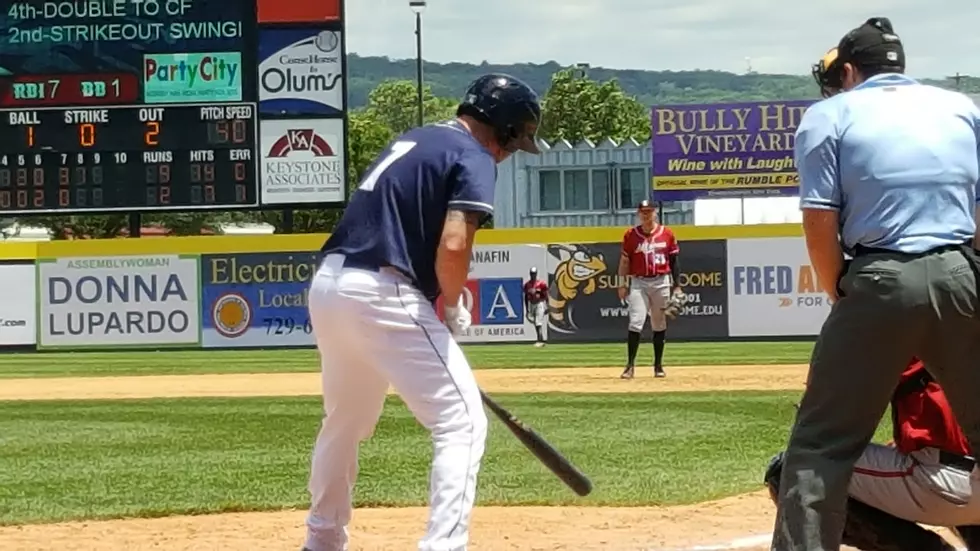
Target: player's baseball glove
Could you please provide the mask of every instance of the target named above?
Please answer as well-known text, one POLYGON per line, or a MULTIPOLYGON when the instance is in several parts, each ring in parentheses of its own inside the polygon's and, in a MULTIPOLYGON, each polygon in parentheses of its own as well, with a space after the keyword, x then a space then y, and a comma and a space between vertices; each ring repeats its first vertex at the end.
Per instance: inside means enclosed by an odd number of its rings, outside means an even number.
POLYGON ((687 299, 686 295, 679 289, 671 294, 671 295, 664 310, 665 315, 669 318, 672 319, 676 318, 682 311, 687 299))

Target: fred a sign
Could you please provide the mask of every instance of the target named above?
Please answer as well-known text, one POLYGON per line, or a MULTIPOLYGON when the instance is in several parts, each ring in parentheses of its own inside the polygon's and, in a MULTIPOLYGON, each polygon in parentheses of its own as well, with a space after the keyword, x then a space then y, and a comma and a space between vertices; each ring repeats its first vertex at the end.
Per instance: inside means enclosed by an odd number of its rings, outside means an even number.
POLYGON ((39 348, 73 348, 196 345, 200 339, 198 273, 198 258, 173 255, 96 257, 67 258, 38 261, 39 348))

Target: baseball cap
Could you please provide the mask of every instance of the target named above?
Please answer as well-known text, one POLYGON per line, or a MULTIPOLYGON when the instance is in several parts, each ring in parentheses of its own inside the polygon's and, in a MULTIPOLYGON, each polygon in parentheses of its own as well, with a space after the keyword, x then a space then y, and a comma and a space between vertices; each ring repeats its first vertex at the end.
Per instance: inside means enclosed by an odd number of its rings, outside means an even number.
POLYGON ((645 199, 640 201, 636 209, 640 211, 649 210, 653 210, 654 208, 653 203, 649 200, 645 199))
POLYGON ((840 41, 837 48, 837 61, 841 66, 845 63, 868 67, 893 67, 904 72, 906 61, 904 48, 889 19, 885 17, 871 17, 863 24, 847 33, 840 41))

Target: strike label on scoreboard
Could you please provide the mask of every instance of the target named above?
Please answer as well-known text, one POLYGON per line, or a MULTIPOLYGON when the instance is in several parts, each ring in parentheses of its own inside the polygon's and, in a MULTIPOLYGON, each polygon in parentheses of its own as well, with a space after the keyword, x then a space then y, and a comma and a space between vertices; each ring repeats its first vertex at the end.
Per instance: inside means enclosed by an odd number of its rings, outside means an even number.
POLYGON ((54 108, 0 110, 0 143, 6 144, 0 155, 0 212, 14 214, 73 211, 124 211, 181 210, 253 207, 257 205, 256 108, 254 103, 153 106, 108 106, 100 108, 54 108))

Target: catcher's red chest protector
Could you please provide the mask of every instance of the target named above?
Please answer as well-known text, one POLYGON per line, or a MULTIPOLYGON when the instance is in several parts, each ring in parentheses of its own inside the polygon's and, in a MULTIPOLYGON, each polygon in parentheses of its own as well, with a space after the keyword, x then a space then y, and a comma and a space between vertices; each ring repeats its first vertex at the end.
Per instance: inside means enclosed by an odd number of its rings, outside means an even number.
POLYGON ((933 379, 920 361, 915 360, 904 372, 892 402, 895 444, 899 450, 906 454, 923 448, 930 447, 965 456, 970 456, 969 443, 958 424, 942 389, 933 379))

